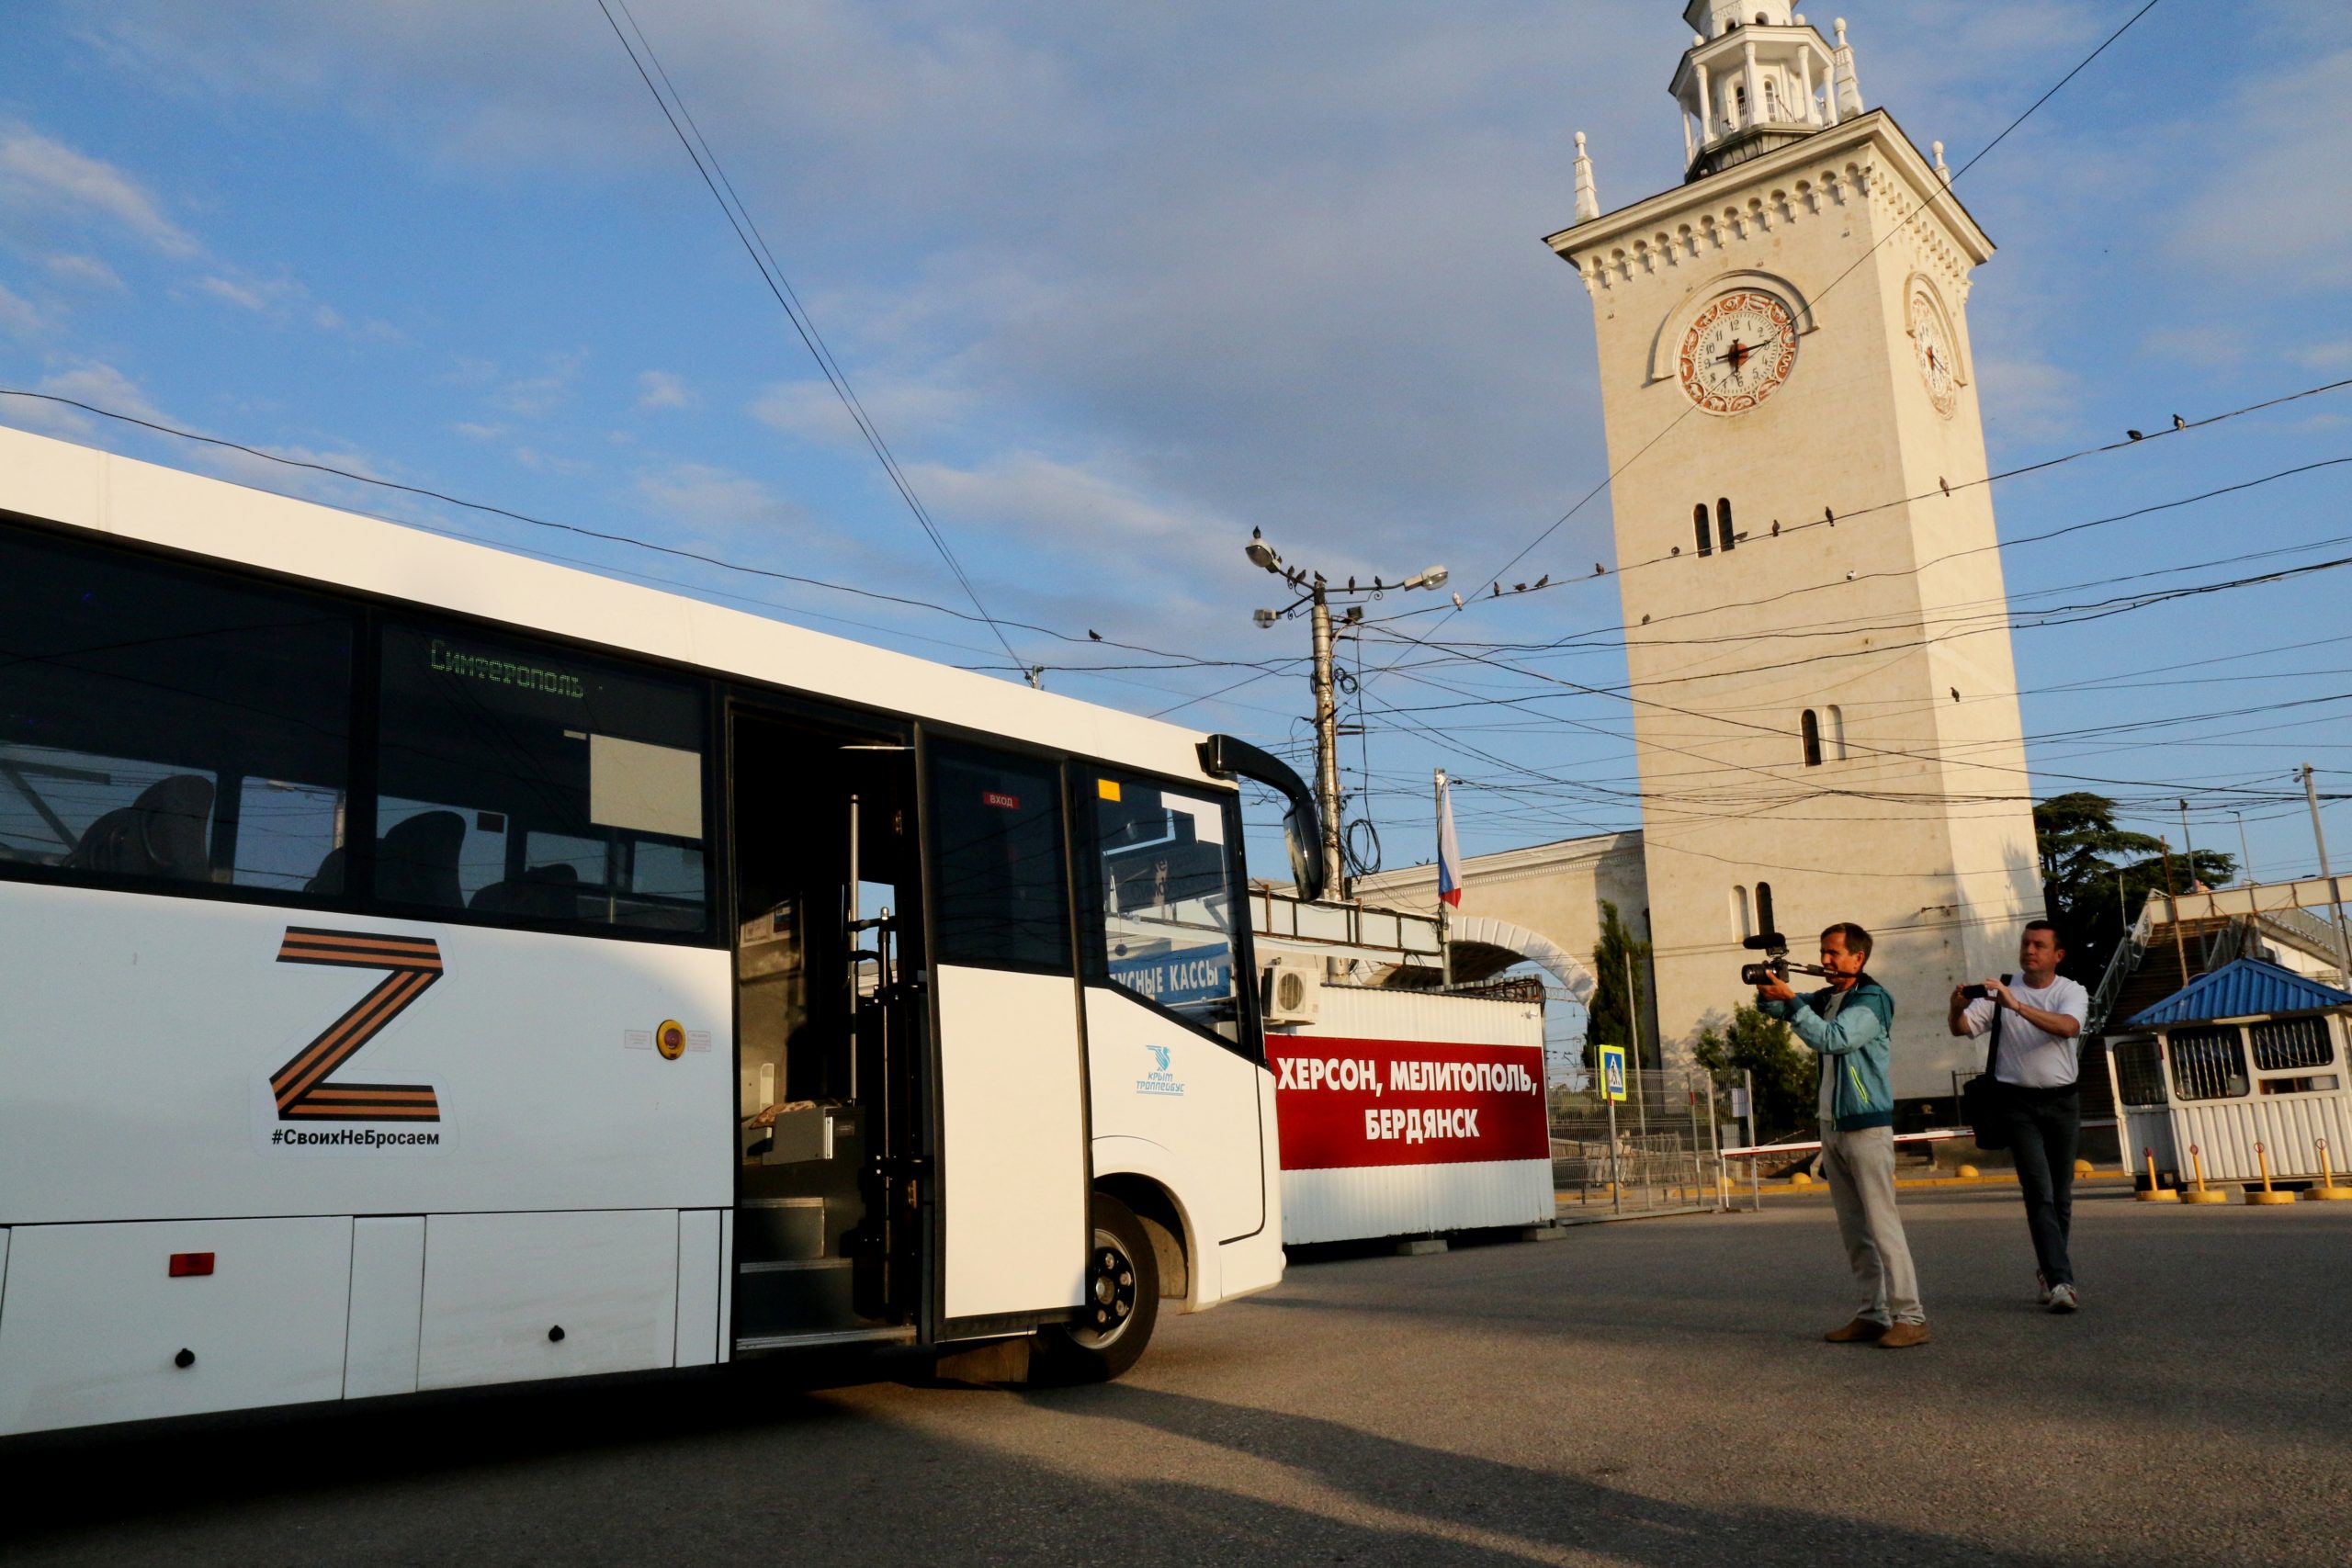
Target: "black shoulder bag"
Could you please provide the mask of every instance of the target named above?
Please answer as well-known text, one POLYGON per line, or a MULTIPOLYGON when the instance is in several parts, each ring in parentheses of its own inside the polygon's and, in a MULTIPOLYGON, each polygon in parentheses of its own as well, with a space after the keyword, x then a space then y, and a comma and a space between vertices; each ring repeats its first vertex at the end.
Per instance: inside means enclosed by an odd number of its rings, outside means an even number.
MULTIPOLYGON (((1963 1115, 1980 1149, 2001 1150, 2009 1147, 2007 1122, 1998 1094, 1995 1075, 2004 1010, 1996 1000, 1984 1071, 1965 1084, 1962 1090, 1963 1115)), ((2005 976, 2002 982, 2007 985, 2010 978, 2005 976)))

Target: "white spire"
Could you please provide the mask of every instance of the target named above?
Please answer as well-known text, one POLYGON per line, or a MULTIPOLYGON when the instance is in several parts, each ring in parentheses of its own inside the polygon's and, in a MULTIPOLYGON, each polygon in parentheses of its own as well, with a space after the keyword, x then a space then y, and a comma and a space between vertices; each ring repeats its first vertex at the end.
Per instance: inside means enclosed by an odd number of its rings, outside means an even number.
POLYGON ((1834 20, 1835 47, 1833 52, 1833 73, 1837 115, 1841 119, 1866 112, 1855 71, 1853 52, 1846 39, 1847 22, 1842 17, 1834 20))
POLYGON ((1944 143, 1939 140, 1931 143, 1934 170, 1945 186, 1951 184, 1952 173, 1946 164, 1944 156, 1944 143))
POLYGON ((1600 213, 1595 186, 1591 161, 1586 151, 1587 137, 1583 131, 1575 132, 1576 157, 1574 164, 1576 220, 1579 222, 1597 218, 1600 213))

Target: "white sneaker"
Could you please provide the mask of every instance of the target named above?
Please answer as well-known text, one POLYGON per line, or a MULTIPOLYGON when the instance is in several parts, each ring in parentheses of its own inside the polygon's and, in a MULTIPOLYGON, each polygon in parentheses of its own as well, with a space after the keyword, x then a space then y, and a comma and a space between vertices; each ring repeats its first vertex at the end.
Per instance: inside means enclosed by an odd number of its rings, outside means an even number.
POLYGON ((2079 1309, 2079 1294, 2074 1285, 2063 1283, 2049 1288, 2046 1296, 2046 1305, 2052 1313, 2070 1314, 2079 1309))

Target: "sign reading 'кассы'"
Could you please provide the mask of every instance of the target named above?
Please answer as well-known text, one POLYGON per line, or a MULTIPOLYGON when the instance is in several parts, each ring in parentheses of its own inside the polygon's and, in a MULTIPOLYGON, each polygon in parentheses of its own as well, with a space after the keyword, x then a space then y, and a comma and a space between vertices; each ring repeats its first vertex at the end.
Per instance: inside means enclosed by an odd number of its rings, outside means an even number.
POLYGON ((1548 1159, 1550 1149, 1541 1048, 1270 1033, 1265 1045, 1275 1074, 1281 1166, 1283 1170, 1548 1159))

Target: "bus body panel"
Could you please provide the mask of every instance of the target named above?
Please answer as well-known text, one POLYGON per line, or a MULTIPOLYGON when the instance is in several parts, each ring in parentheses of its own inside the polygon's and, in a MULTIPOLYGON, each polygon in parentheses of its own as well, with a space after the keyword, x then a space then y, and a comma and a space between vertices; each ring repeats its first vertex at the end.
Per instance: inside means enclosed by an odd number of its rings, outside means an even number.
POLYGON ((1113 987, 1088 986, 1086 995, 1092 1131, 1097 1138, 1133 1136, 1170 1151, 1177 1166, 1170 1183, 1180 1193, 1202 1247, 1212 1247, 1263 1228, 1269 1197, 1259 1158, 1261 1144, 1259 1082, 1267 1075, 1231 1048, 1184 1026, 1113 987))
POLYGON ((432 1215, 426 1221, 424 1286, 417 1382, 426 1389, 644 1370, 673 1365, 675 1357, 679 1214, 660 1209, 591 1213, 432 1215))
POLYGON ((1280 1163, 1276 1124, 1276 1092, 1273 1073, 1261 1070, 1258 1075, 1259 1114, 1265 1134, 1256 1154, 1268 1196, 1267 1225, 1256 1235, 1228 1242, 1221 1247, 1224 1294, 1228 1300, 1267 1290, 1282 1281, 1286 1258, 1282 1243, 1280 1163))
POLYGON ((1088 1161, 1075 980, 1068 976, 943 965, 936 977, 940 1034, 944 1309, 949 1321, 1077 1306, 1083 1298, 1089 1225, 1088 1161))
POLYGON ((6 1293, 0 1297, 0 1434, 337 1398, 344 1395, 352 1221, 343 1218, 290 1218, 28 1226, 14 1229, 6 1293))
POLYGON ((421 1215, 361 1217, 354 1221, 351 1254, 351 1305, 345 1371, 344 1397, 357 1398, 413 1393, 417 1386, 425 1258, 425 1218, 421 1215))
POLYGON ((0 1225, 136 1219, 626 1208, 718 1209, 733 1203, 732 970, 724 951, 10 882, 0 891, 0 1225), (439 973, 377 1028, 306 1103, 282 1108, 271 1082, 398 976, 388 968, 280 960, 290 930, 406 940, 437 953, 439 973), (435 1120, 347 1120, 335 1113, 334 1090, 347 1083, 430 1089, 435 1120), (654 1033, 672 1020, 684 1026, 686 1047, 673 1059, 655 1047, 654 1033))

